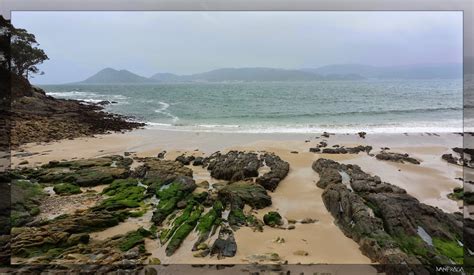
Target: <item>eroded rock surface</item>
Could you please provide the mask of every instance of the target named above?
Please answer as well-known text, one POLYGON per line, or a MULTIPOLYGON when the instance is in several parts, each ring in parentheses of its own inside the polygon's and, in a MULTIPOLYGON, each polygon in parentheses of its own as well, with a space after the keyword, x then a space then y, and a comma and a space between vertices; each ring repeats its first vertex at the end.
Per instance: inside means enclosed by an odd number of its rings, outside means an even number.
POLYGON ((414 164, 420 164, 420 161, 416 159, 411 157, 406 153, 402 154, 403 153, 397 153, 383 151, 376 155, 376 158, 379 160, 390 161, 394 162, 405 163, 406 162, 414 164))
POLYGON ((434 265, 455 263, 462 263, 463 257, 463 250, 459 243, 463 240, 462 229, 462 219, 461 215, 445 213, 437 208, 423 204, 409 194, 403 189, 386 182, 381 181, 379 177, 370 175, 361 170, 357 165, 347 165, 326 159, 319 159, 313 163, 312 168, 319 173, 321 179, 317 186, 325 189, 322 195, 325 206, 335 219, 336 223, 346 236, 350 237, 358 243, 362 252, 374 261, 384 264, 408 264, 400 270, 396 269, 389 270, 390 274, 403 271, 412 270, 418 273, 429 273, 423 266, 417 264, 434 265), (350 178, 349 183, 344 183, 342 178, 338 177, 336 173, 345 172, 350 178), (450 247, 449 251, 446 247, 450 247))

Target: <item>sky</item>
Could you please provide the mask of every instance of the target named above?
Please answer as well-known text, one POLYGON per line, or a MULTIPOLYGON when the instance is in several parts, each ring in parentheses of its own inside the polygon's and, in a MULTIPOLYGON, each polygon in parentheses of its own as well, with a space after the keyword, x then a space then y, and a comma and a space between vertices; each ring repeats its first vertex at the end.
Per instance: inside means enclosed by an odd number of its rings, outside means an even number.
POLYGON ((80 81, 107 67, 125 69, 146 77, 159 73, 193 74, 219 68, 240 67, 270 67, 292 69, 316 67, 333 64, 363 64, 379 66, 422 64, 462 63, 462 12, 329 12, 325 11, 317 12, 303 11, 297 12, 172 12, 168 11, 146 12, 68 12, 58 11, 52 12, 38 11, 28 12, 14 11, 11 18, 14 26, 26 29, 35 36, 50 59, 39 67, 46 73, 30 80, 36 84, 56 84, 80 81))

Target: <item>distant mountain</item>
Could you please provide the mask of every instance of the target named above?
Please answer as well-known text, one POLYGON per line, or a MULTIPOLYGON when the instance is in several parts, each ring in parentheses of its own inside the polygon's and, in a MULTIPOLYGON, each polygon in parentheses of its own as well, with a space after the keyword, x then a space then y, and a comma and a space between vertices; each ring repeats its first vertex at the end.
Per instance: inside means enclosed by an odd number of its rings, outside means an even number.
POLYGON ((157 73, 150 77, 151 81, 152 80, 163 82, 167 82, 180 80, 178 79, 181 77, 175 74, 169 73, 157 73))
POLYGON ((126 70, 116 70, 111 68, 107 68, 102 70, 90 77, 83 81, 79 82, 81 84, 103 84, 124 83, 149 83, 153 82, 153 80, 143 77, 126 70))
POLYGON ((170 73, 158 73, 148 78, 137 75, 126 70, 118 70, 106 68, 85 80, 77 83, 82 84, 101 84, 124 83, 142 83, 175 82, 242 82, 275 81, 310 81, 333 80, 359 80, 364 78, 359 75, 353 73, 349 74, 339 74, 339 73, 324 75, 324 76, 313 73, 300 70, 293 70, 269 68, 228 68, 218 69, 202 73, 187 75, 178 75, 170 73))
POLYGON ((341 74, 345 75, 350 74, 357 74, 363 77, 368 78, 391 79, 429 79, 440 78, 449 79, 462 77, 463 67, 461 63, 449 63, 447 64, 410 65, 400 66, 381 67, 358 64, 346 64, 330 65, 317 68, 310 68, 302 69, 302 71, 309 72, 325 76, 335 74, 341 74))

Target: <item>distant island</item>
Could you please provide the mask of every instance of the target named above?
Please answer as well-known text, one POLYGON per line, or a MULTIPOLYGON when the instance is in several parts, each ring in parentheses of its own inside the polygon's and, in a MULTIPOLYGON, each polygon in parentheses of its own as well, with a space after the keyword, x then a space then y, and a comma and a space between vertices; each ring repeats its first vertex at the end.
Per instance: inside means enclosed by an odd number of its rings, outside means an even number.
POLYGON ((168 83, 191 82, 256 82, 279 81, 320 81, 343 80, 386 79, 433 79, 437 78, 446 79, 458 78, 462 77, 462 64, 452 64, 426 65, 393 66, 389 67, 379 67, 367 65, 355 64, 346 64, 332 65, 315 68, 307 68, 295 70, 259 67, 251 68, 223 68, 201 73, 186 75, 179 75, 171 73, 157 73, 149 77, 144 77, 126 70, 118 70, 111 68, 105 68, 92 76, 84 80, 73 84, 91 84, 136 83, 168 83))

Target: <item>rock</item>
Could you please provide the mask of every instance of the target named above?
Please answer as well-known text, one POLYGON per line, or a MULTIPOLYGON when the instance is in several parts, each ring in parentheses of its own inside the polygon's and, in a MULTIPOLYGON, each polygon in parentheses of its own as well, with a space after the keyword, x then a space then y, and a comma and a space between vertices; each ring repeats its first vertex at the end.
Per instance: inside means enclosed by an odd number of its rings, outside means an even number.
POLYGON ((26 160, 21 161, 18 165, 25 165, 30 163, 26 160))
POLYGON ((202 258, 208 256, 210 254, 210 250, 208 249, 203 249, 205 250, 201 250, 193 254, 193 257, 202 258))
POLYGON ((148 264, 151 265, 160 265, 161 263, 160 259, 158 258, 152 257, 151 259, 150 257, 148 264))
POLYGON ((455 157, 451 154, 443 154, 441 158, 449 163, 459 165, 463 165, 463 160, 460 158, 455 157))
POLYGON ((304 219, 300 222, 303 224, 307 224, 314 223, 318 221, 317 219, 307 218, 304 219))
POLYGON ((300 256, 307 256, 310 254, 306 251, 302 250, 298 250, 294 252, 293 251, 293 255, 300 256))
POLYGON ((272 241, 275 243, 280 243, 278 244, 285 243, 285 239, 281 237, 278 237, 274 240, 272 241))
POLYGON ((199 183, 198 182, 197 186, 205 189, 209 189, 209 185, 210 186, 208 181, 203 181, 199 183))
POLYGON ((192 156, 188 156, 183 155, 179 156, 174 160, 181 163, 184 165, 189 165, 195 158, 195 157, 191 155, 192 156))
POLYGON ((327 147, 328 146, 327 142, 323 141, 320 141, 317 147, 322 148, 323 147, 327 147))
POLYGON ((288 219, 288 223, 291 224, 295 224, 297 221, 293 219, 288 219))
POLYGON ((249 153, 234 151, 230 151, 226 154, 222 154, 217 152, 212 155, 204 160, 203 162, 207 164, 207 169, 211 171, 211 175, 213 178, 227 180, 233 182, 259 176, 258 175, 258 169, 262 166, 262 162, 255 153, 249 153))
POLYGON ((294 154, 298 154, 298 151, 291 151, 290 153, 294 154))
POLYGON ((53 190, 56 194, 61 195, 70 195, 82 193, 80 187, 74 184, 66 183, 62 183, 54 185, 53 190))
POLYGON ((322 137, 329 138, 330 136, 330 134, 326 132, 325 132, 320 136, 322 137))
POLYGON ((193 162, 193 166, 202 166, 204 163, 204 158, 202 157, 196 157, 193 162))
POLYGON ((276 253, 266 253, 262 254, 256 254, 246 257, 246 260, 252 263, 266 262, 270 261, 271 262, 277 262, 281 260, 280 256, 276 253))
POLYGON ((201 243, 197 246, 197 250, 205 250, 209 248, 207 244, 205 243, 201 243))
POLYGON ((446 264, 460 259, 454 254, 462 251, 456 240, 462 235, 462 218, 452 214, 444 213, 439 209, 423 204, 399 187, 381 181, 379 177, 370 175, 361 170, 358 165, 342 164, 326 159, 319 159, 311 165, 315 171, 319 173, 322 180, 326 182, 322 196, 324 204, 335 220, 336 225, 341 229, 344 234, 359 243, 362 252, 374 261, 384 264, 396 264, 407 263, 404 267, 407 271, 421 268, 415 272, 427 273, 422 264, 446 264), (419 234, 420 228, 438 243, 443 243, 453 247, 454 251, 459 252, 443 254, 438 246, 437 250, 423 241, 419 234), (349 178, 349 184, 338 180, 323 179, 327 169, 331 169, 346 173, 349 178))
POLYGON ((366 146, 358 145, 360 146, 352 147, 347 147, 329 148, 324 148, 322 151, 322 153, 327 154, 348 154, 346 153, 353 154, 357 154, 360 152, 364 152, 369 153, 372 149, 372 147, 370 146, 366 146))
POLYGON ((131 152, 124 152, 124 156, 126 156, 126 157, 131 155, 131 152))
POLYGON ((107 113, 103 111, 104 106, 93 104, 85 104, 81 101, 69 99, 60 99, 49 96, 40 88, 34 87, 24 78, 11 74, 11 101, 9 118, 10 126, 10 137, 9 141, 12 148, 15 148, 22 144, 34 142, 50 142, 50 141, 102 134, 126 130, 130 130, 144 126, 144 123, 134 122, 127 117, 116 114, 107 113))
POLYGON ((281 216, 278 212, 272 211, 264 215, 263 220, 266 225, 273 227, 275 227, 283 225, 282 217, 281 216))
POLYGON ((271 170, 263 175, 257 178, 256 182, 261 185, 267 190, 274 191, 278 185, 280 181, 285 178, 289 171, 289 163, 283 160, 279 157, 272 153, 265 153, 262 158, 265 163, 271 170))
POLYGON ((309 151, 315 153, 319 152, 322 150, 318 147, 312 147, 314 148, 309 148, 309 151))
POLYGON ((364 138, 365 140, 366 132, 359 132, 358 134, 360 138, 364 138))
POLYGON ((178 202, 176 206, 178 209, 184 209, 186 207, 187 203, 187 202, 188 201, 182 200, 178 202))
POLYGON ((414 164, 420 164, 420 160, 419 162, 417 159, 410 157, 407 153, 403 154, 383 151, 376 155, 376 157, 377 159, 382 160, 396 162, 402 162, 400 163, 408 162, 414 164))
POLYGON ((224 202, 228 202, 232 205, 235 205, 241 208, 246 204, 256 209, 260 209, 271 205, 271 197, 267 195, 265 189, 260 185, 247 181, 241 181, 239 182, 235 182, 227 185, 218 191, 219 198, 224 202))
POLYGON ((157 158, 161 159, 165 159, 164 158, 167 152, 165 151, 161 151, 163 152, 158 153, 157 158))
POLYGON ((155 158, 138 158, 136 159, 144 163, 144 164, 135 170, 139 170, 140 177, 143 177, 143 184, 149 185, 149 191, 155 192, 156 188, 160 188, 161 186, 169 184, 176 180, 180 176, 185 176, 189 178, 192 178, 193 173, 191 169, 185 166, 179 162, 167 160, 162 160, 155 158), (150 189, 151 185, 154 187, 150 189))
POLYGON ((294 224, 292 224, 288 226, 287 229, 290 230, 294 230, 296 228, 294 224))
POLYGON ((220 233, 219 231, 219 236, 215 241, 211 248, 210 255, 218 254, 217 255, 218 259, 224 258, 227 257, 234 257, 237 251, 237 245, 234 238, 233 233, 230 229, 226 228, 221 228, 220 233))

